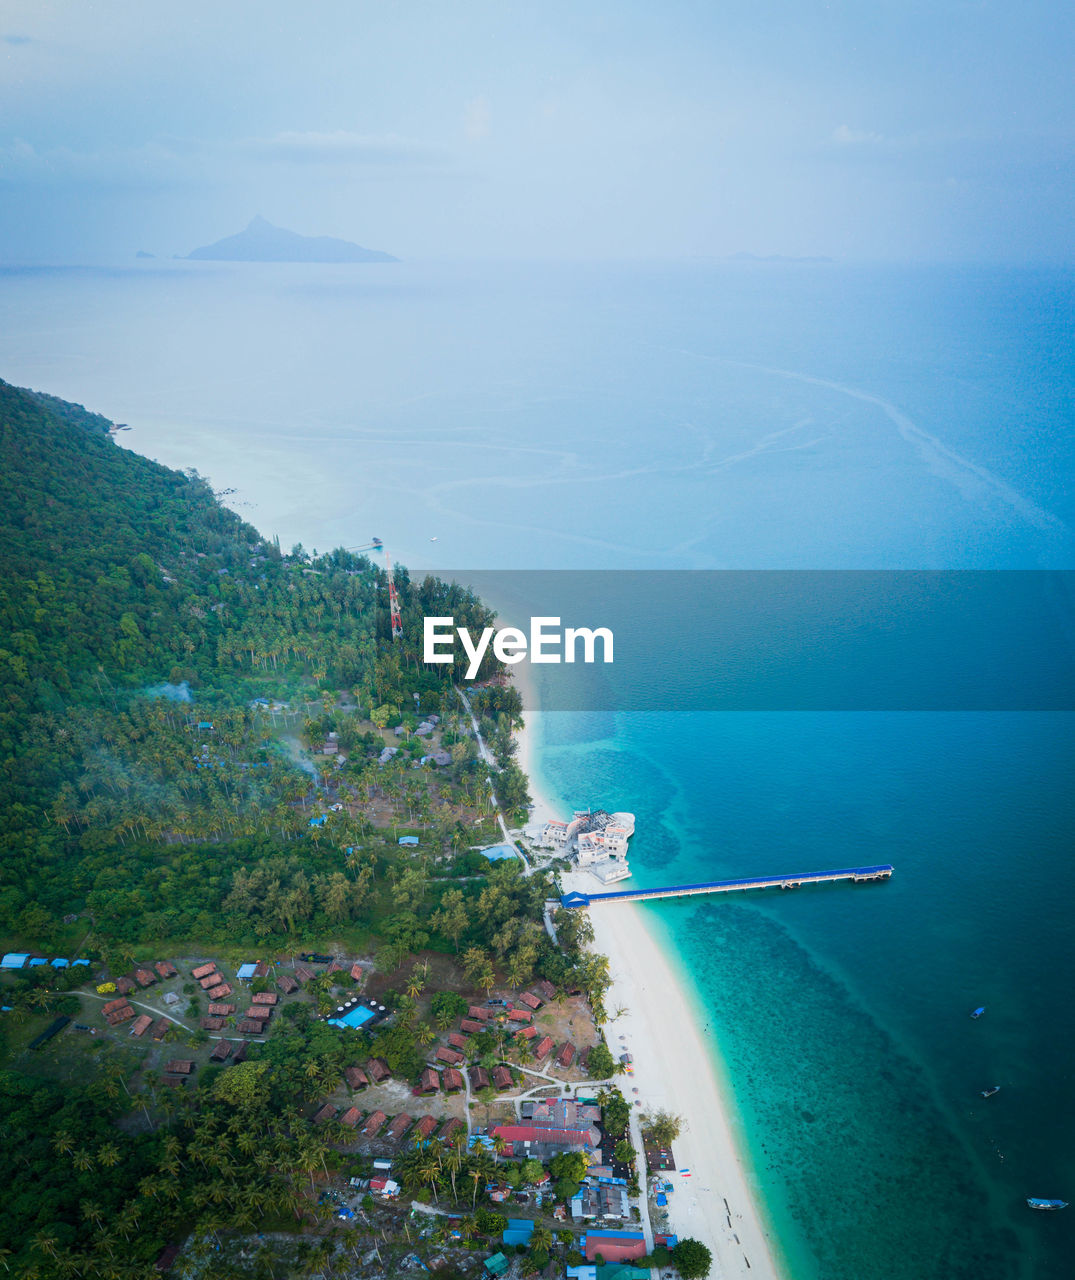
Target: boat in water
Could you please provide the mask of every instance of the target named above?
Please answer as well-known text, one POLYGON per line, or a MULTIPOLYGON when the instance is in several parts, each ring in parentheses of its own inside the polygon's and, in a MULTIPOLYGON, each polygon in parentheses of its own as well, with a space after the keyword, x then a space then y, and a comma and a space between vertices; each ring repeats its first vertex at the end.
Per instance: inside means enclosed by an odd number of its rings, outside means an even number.
POLYGON ((1001 1086, 992 1086, 980 1092, 983 1098, 988 1098, 1000 1091, 1001 1086))
POLYGON ((1068 1207, 1068 1203, 1058 1199, 1050 1199, 1028 1198, 1027 1203, 1030 1208, 1038 1210, 1059 1210, 1068 1207))
POLYGON ((972 1011, 970 1015, 971 1019, 976 1019, 983 1015, 986 1010, 985 1005, 972 1011))

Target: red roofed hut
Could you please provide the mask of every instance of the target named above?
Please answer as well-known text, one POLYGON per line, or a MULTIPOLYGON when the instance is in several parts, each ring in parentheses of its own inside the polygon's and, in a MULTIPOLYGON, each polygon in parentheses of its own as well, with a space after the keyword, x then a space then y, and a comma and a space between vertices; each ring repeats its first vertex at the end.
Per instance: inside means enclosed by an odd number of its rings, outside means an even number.
POLYGON ((362 1135, 366 1138, 372 1138, 378 1134, 383 1127, 387 1120, 387 1114, 379 1110, 372 1113, 367 1120, 362 1131, 362 1135))
POLYGON ((411 1136, 413 1141, 418 1142, 425 1141, 437 1127, 437 1120, 431 1116, 427 1115, 420 1118, 411 1136))
POLYGON ((401 1141, 403 1136, 413 1123, 413 1118, 405 1113, 401 1113, 394 1118, 385 1135, 386 1139, 397 1143, 401 1141))

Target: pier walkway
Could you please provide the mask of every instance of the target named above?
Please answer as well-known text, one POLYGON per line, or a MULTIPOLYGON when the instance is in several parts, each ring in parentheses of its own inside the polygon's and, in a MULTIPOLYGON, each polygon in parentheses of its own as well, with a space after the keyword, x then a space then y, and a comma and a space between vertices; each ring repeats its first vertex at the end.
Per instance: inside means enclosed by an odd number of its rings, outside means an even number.
POLYGON ((863 883, 888 879, 895 870, 891 864, 764 877, 755 877, 707 882, 677 886, 592 893, 574 891, 561 896, 560 905, 565 908, 579 908, 598 903, 620 901, 636 901, 777 887, 787 889, 796 888, 804 884, 840 881, 863 883))

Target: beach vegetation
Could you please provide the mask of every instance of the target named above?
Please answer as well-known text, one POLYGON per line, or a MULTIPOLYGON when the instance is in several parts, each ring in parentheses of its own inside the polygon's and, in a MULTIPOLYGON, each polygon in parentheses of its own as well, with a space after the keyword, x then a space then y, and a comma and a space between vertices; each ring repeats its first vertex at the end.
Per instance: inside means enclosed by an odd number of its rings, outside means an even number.
POLYGON ((621 1065, 615 1062, 611 1053, 603 1041, 591 1047, 586 1069, 592 1079, 609 1079, 621 1065))
POLYGON ((645 1129, 647 1137, 655 1146, 666 1149, 670 1147, 673 1141, 680 1136, 685 1122, 681 1116, 661 1109, 645 1122, 645 1129))
POLYGON ((689 1237, 679 1240, 672 1250, 672 1258, 676 1269, 683 1280, 703 1280, 709 1273, 712 1263, 712 1254, 709 1248, 700 1241, 689 1237))

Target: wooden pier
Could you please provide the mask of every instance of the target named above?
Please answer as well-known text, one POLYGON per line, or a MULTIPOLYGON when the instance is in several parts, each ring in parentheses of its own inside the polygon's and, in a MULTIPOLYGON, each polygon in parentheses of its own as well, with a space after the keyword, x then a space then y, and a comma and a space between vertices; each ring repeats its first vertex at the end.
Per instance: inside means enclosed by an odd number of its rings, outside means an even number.
POLYGON ((620 901, 636 901, 769 888, 793 889, 805 884, 844 881, 859 883, 887 880, 895 870, 891 864, 873 866, 763 877, 753 877, 656 888, 601 892, 592 894, 575 891, 561 896, 560 905, 568 909, 585 907, 597 903, 620 901))

